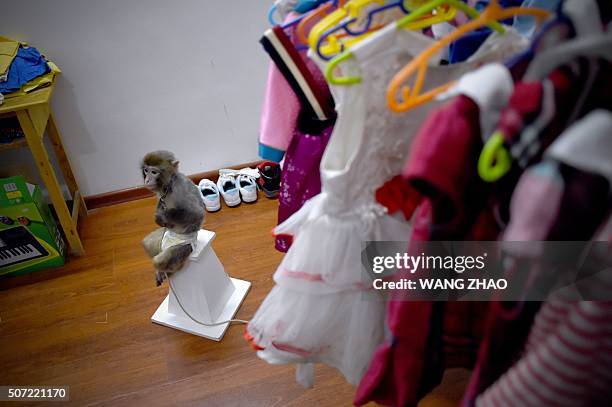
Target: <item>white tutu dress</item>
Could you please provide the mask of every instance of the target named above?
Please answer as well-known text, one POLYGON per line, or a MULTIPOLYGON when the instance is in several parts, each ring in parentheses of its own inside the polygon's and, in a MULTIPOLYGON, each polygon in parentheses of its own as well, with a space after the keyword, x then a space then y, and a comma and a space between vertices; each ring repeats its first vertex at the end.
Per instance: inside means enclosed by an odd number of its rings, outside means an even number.
MULTIPOLYGON (((293 243, 274 275, 276 285, 267 296, 247 327, 247 337, 259 348, 258 356, 272 364, 298 363, 297 380, 305 386, 313 384, 313 363, 324 363, 338 369, 349 383, 357 386, 375 350, 382 340, 385 314, 385 302, 362 273, 360 252, 363 241, 401 241, 409 239, 410 227, 408 223, 386 213, 386 208, 375 201, 375 191, 393 176, 399 174, 408 153, 411 139, 426 116, 438 103, 432 102, 403 114, 394 113, 387 107, 386 96, 387 84, 394 74, 435 40, 418 33, 397 29, 391 24, 352 49, 354 57, 342 65, 345 72, 361 75, 362 82, 356 85, 332 87, 338 118, 321 164, 322 192, 308 201, 300 210, 275 229, 275 233, 293 235, 293 243)), ((446 66, 433 66, 428 70, 426 86, 430 87, 455 79, 484 61, 500 59, 497 45, 508 36, 493 35, 469 62, 446 66)), ((502 43, 506 55, 518 50, 502 43)), ((517 35, 510 43, 522 42, 517 35)))

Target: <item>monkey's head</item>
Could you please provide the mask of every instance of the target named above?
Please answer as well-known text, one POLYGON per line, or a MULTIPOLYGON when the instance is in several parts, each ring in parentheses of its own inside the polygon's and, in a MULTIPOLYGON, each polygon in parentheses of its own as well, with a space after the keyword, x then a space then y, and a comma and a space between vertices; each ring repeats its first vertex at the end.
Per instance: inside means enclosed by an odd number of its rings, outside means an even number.
POLYGON ((178 166, 179 162, 175 158, 174 154, 168 151, 161 150, 152 152, 145 155, 141 163, 141 169, 145 187, 156 192, 161 190, 163 186, 169 182, 174 174, 178 171, 178 166))

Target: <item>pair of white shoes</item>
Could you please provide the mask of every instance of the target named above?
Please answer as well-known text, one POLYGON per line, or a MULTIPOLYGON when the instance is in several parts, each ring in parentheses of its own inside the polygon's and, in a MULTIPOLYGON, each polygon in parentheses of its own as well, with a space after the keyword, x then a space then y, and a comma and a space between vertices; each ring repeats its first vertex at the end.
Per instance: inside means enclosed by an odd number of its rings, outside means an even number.
POLYGON ((258 196, 256 179, 260 177, 258 169, 244 168, 240 170, 224 169, 219 169, 219 177, 216 183, 209 179, 202 179, 198 185, 207 211, 212 212, 219 210, 221 207, 221 196, 228 207, 233 207, 238 205, 243 201, 248 203, 255 202, 258 196))

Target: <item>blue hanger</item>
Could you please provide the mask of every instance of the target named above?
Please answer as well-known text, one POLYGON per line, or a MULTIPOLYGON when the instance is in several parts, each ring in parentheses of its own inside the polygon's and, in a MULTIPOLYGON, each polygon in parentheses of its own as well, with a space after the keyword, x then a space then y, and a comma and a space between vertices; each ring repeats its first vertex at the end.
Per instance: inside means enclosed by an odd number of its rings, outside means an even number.
POLYGON ((528 49, 518 54, 507 60, 505 64, 514 76, 518 75, 514 80, 519 80, 522 76, 527 66, 538 52, 541 46, 545 45, 548 35, 556 36, 555 30, 565 31, 567 36, 564 40, 568 40, 574 38, 576 34, 572 19, 564 13, 560 4, 557 8, 555 18, 544 23, 539 31, 533 39, 528 49), (524 64, 524 69, 519 68, 524 64))
POLYGON ((353 36, 356 36, 364 34, 370 29, 374 15, 389 9, 397 7, 401 9, 404 14, 409 14, 410 10, 406 9, 404 5, 405 0, 399 0, 394 3, 387 4, 378 8, 372 10, 368 13, 367 18, 367 23, 364 28, 355 31, 349 27, 350 22, 346 22, 345 27, 346 32, 353 36))
POLYGON ((277 6, 276 4, 273 4, 271 8, 269 9, 267 17, 270 24, 270 25, 274 26, 279 25, 274 19, 274 13, 276 12, 277 6))
MULTIPOLYGON (((357 18, 353 18, 338 26, 326 31, 319 39, 317 43, 317 53, 322 60, 329 61, 336 55, 328 56, 322 54, 321 50, 323 43, 327 37, 341 30, 343 30, 351 36, 358 36, 367 33, 371 26, 373 17, 380 12, 393 8, 398 7, 406 14, 410 14, 410 11, 404 7, 404 0, 398 0, 396 2, 384 5, 370 11, 367 16, 366 23, 362 29, 356 30, 351 28, 350 26, 357 21, 357 18)), ((341 52, 344 51, 345 46, 341 43, 341 52)))
MULTIPOLYGON (((275 3, 270 9, 268 13, 268 20, 272 26, 274 26, 281 25, 281 23, 277 23, 274 19, 274 12, 275 14, 277 7, 275 3)), ((302 14, 297 18, 289 22, 282 25, 282 27, 284 29, 288 28, 299 23, 307 14, 302 14)))
MULTIPOLYGON (((312 9, 304 9, 303 7, 297 8, 293 10, 301 14, 299 17, 290 22, 286 23, 282 26, 283 29, 288 28, 299 23, 308 13, 312 9)), ((275 22, 274 15, 277 9, 277 5, 273 4, 268 12, 268 19, 269 23, 273 26, 281 25, 281 23, 275 22)), ((315 6, 317 9, 319 6, 332 0, 316 0, 309 2, 311 6, 315 6)), ((337 4, 337 0, 333 0, 333 2, 337 4)), ((296 5, 300 7, 300 4, 296 5)))

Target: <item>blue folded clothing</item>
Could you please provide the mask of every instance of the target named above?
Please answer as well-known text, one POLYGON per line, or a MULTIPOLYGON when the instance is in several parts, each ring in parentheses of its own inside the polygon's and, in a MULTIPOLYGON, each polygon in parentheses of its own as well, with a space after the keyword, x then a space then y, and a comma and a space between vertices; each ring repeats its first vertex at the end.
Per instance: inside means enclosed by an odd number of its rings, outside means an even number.
POLYGON ((51 71, 44 57, 40 54, 36 48, 32 47, 20 47, 15 57, 10 66, 6 82, 0 82, 0 93, 9 93, 17 91, 26 83, 51 71))

